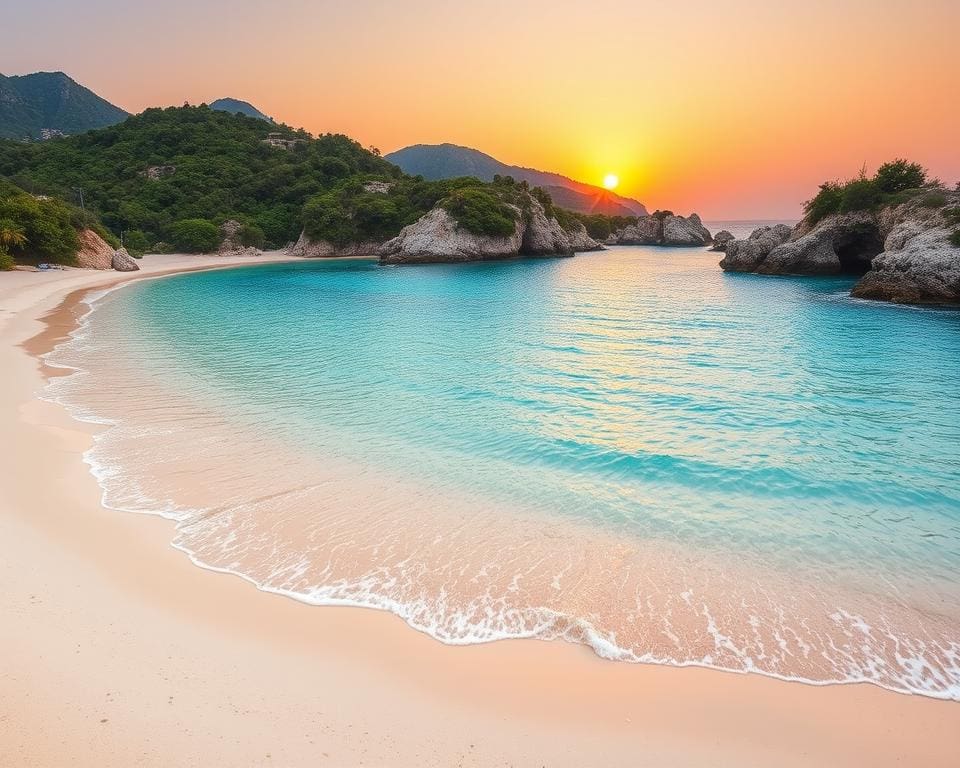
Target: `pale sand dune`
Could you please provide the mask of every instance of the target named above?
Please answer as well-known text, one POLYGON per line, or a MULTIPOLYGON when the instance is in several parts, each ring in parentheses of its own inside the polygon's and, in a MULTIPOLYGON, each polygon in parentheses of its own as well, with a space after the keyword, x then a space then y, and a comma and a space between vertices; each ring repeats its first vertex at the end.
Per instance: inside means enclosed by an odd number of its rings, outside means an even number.
MULTIPOLYGON (((94 427, 72 421, 61 408, 35 398, 42 385, 39 362, 19 345, 45 328, 40 319, 76 290, 173 270, 225 265, 232 261, 208 257, 147 257, 135 275, 84 272, 0 274, 0 431, 4 448, 0 471, 0 766, 303 766, 307 765, 526 766, 954 766, 960 751, 960 704, 895 694, 867 685, 815 687, 747 675, 602 662, 584 647, 527 640, 451 648, 413 631, 393 616, 363 609, 315 608, 260 592, 238 578, 202 571, 170 547, 171 522, 109 511, 99 505, 99 489, 80 458, 94 427)), ((66 331, 80 308, 68 305, 54 316, 48 333, 28 347, 34 353, 66 331)))

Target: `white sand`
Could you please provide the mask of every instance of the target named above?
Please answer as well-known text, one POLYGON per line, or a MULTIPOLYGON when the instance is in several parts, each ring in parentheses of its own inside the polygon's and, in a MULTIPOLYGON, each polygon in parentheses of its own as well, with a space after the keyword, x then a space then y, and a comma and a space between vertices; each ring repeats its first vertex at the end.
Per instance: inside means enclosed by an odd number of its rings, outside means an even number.
MULTIPOLYGON (((350 766, 357 765, 424 766, 954 766, 960 754, 960 704, 897 694, 866 685, 815 687, 747 675, 603 662, 585 648, 558 642, 510 641, 481 646, 448 647, 413 631, 394 616, 362 609, 312 607, 258 591, 241 579, 200 570, 170 546, 170 522, 105 510, 99 505, 99 489, 80 458, 94 427, 72 421, 60 407, 36 399, 42 384, 39 362, 19 345, 45 328, 40 319, 76 290, 169 271, 267 260, 151 255, 132 276, 74 270, 55 273, 0 273, 0 431, 0 715, 0 766, 350 766)), ((78 309, 69 305, 53 316, 47 335, 29 346, 35 352, 65 331, 78 309)))

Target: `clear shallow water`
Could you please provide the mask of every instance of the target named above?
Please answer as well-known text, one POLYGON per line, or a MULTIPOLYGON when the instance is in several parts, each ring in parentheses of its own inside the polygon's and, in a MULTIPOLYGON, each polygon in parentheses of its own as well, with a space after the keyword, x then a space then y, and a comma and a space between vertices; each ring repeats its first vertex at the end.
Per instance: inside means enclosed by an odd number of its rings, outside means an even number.
POLYGON ((717 666, 818 682, 860 680, 941 697, 960 698, 960 313, 895 307, 848 299, 849 279, 771 279, 721 273, 717 255, 697 249, 620 248, 570 259, 386 269, 364 261, 310 262, 192 274, 131 285, 102 298, 74 340, 54 353, 50 361, 82 371, 53 381, 51 392, 84 417, 112 423, 88 456, 112 507, 170 515, 178 521, 176 544, 205 566, 240 573, 262 587, 318 603, 351 603, 389 609, 446 642, 475 642, 511 636, 561 637, 590 644, 601 655, 625 660, 717 666))

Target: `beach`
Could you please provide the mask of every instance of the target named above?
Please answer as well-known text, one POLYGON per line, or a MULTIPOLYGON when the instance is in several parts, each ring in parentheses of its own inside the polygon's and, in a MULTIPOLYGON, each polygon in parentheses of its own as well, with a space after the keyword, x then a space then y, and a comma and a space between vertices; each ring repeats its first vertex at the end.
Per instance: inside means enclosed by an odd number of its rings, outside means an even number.
POLYGON ((238 577, 201 570, 169 545, 172 523, 157 517, 119 513, 101 507, 99 486, 81 458, 98 426, 76 422, 58 405, 38 399, 45 371, 37 358, 66 336, 84 310, 83 293, 130 279, 251 262, 210 257, 147 256, 133 275, 70 270, 55 274, 20 272, 0 276, 0 425, 8 445, 0 471, 0 514, 4 617, 0 630, 0 763, 15 765, 387 765, 529 765, 814 766, 953 765, 960 750, 960 706, 955 702, 898 694, 865 684, 815 686, 705 669, 617 663, 601 660, 585 647, 557 641, 513 640, 481 645, 447 646, 409 628, 396 616, 369 609, 309 606, 258 590, 238 577))

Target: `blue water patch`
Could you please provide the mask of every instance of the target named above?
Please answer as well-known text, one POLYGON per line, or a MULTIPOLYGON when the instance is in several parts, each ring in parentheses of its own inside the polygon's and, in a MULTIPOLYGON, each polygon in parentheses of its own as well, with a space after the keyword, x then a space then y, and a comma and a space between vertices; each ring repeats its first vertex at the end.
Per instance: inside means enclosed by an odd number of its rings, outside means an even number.
POLYGON ((472 265, 384 268, 365 260, 275 264, 181 276, 133 285, 114 300, 158 376, 228 405, 232 416, 323 455, 327 451, 495 500, 515 502, 632 537, 669 539, 840 578, 890 580, 915 584, 956 605, 955 575, 960 567, 960 313, 851 300, 849 278, 776 278, 722 273, 715 255, 696 249, 618 248, 565 260, 523 260, 472 265))

